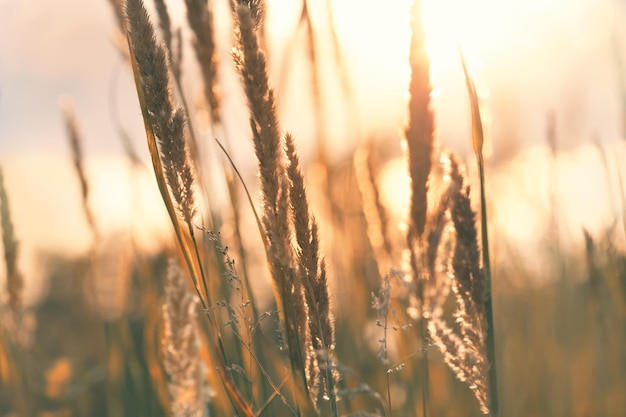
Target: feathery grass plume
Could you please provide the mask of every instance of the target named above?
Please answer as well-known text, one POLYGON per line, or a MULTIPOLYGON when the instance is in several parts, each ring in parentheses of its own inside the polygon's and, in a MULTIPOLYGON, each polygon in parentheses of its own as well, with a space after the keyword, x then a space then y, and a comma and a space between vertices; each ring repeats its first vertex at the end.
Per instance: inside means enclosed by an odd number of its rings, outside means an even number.
POLYGON ((225 350, 215 314, 192 223, 195 212, 193 175, 188 156, 183 127, 185 120, 184 111, 180 108, 175 109, 171 99, 166 54, 164 48, 157 44, 154 30, 144 6, 142 0, 127 0, 126 9, 129 49, 138 96, 143 117, 148 144, 157 182, 192 280, 210 324, 211 346, 212 359, 215 361, 217 370, 233 406, 241 415, 251 417, 254 413, 235 385, 226 362, 225 350), (178 219, 177 210, 186 224, 188 236, 186 235, 178 219), (201 284, 204 290, 202 295, 201 284))
POLYGON ((466 382, 475 394, 483 413, 489 413, 488 363, 486 345, 487 337, 485 272, 479 265, 480 257, 475 220, 476 216, 471 207, 469 196, 469 188, 466 184, 455 157, 450 155, 448 161, 448 175, 450 183, 447 190, 443 196, 441 208, 434 211, 434 217, 441 219, 444 225, 448 216, 454 228, 454 234, 446 234, 445 230, 438 226, 429 233, 430 239, 439 241, 439 254, 433 251, 428 256, 431 273, 430 284, 426 298, 430 317, 428 328, 432 339, 443 355, 445 361, 459 380, 466 382), (456 334, 443 319, 443 307, 451 288, 454 292, 457 306, 455 317, 460 329, 460 335, 456 334), (440 272, 435 270, 433 266, 439 264, 444 269, 440 272))
MULTIPOLYGON (((156 7, 166 50, 173 83, 179 99, 185 112, 189 114, 190 110, 182 84, 182 55, 183 51, 181 29, 177 30, 175 39, 172 32, 171 23, 164 0, 156 0, 156 7), (173 40, 177 40, 177 45, 173 45, 173 40)), ((187 130, 188 136, 186 143, 186 161, 189 161, 189 168, 195 172, 200 187, 204 189, 211 189, 207 182, 207 176, 203 174, 205 170, 202 163, 203 159, 200 145, 193 125, 188 118, 189 125, 187 130)), ((212 32, 208 26, 212 23, 208 16, 203 16, 209 12, 204 4, 205 13, 200 6, 194 7, 192 11, 189 10, 189 2, 187 2, 188 8, 188 17, 195 34, 198 30, 207 31, 210 36, 212 32), (189 17, 190 12, 193 16, 189 17)), ((222 217, 220 212, 214 209, 215 205, 211 194, 202 193, 198 195, 203 201, 203 206, 208 208, 208 218, 202 217, 202 222, 215 230, 219 230, 222 224, 222 217)), ((224 273, 223 264, 218 261, 220 254, 215 250, 213 254, 207 258, 209 264, 208 268, 214 267, 224 273)), ((223 286, 215 285, 210 291, 217 292, 227 289, 223 286)), ((189 231, 193 239, 193 228, 189 226, 189 231)), ((211 45, 210 49, 212 52, 215 48, 210 38, 211 45)), ((214 100, 210 104, 211 108, 215 105, 214 100)), ((205 284, 205 292, 209 291, 205 284)), ((216 68, 212 68, 213 74, 216 68)))
MULTIPOLYGON (((218 74, 218 62, 215 39, 212 5, 208 0, 185 0, 188 24, 194 34, 193 46, 197 61, 199 65, 202 81, 205 101, 209 116, 209 126, 214 136, 223 136, 221 139, 228 145, 229 139, 224 126, 221 123, 221 101, 219 93, 218 74), (219 127, 220 131, 215 130, 219 127)), ((235 218, 234 222, 236 244, 239 249, 242 268, 242 276, 248 290, 249 287, 245 253, 241 248, 243 247, 237 210, 238 206, 238 200, 235 190, 234 174, 221 159, 223 170, 231 205, 235 218)), ((207 189, 211 188, 206 175, 201 175, 204 171, 203 167, 200 143, 197 139, 193 129, 190 129, 191 137, 191 155, 195 164, 196 171, 207 189)), ((211 209, 209 223, 214 230, 219 230, 223 222, 222 213, 211 209)), ((176 82, 186 109, 180 78, 176 77, 176 82)), ((205 194, 207 206, 214 207, 211 194, 205 194)), ((252 302, 252 309, 256 310, 256 303, 252 302)), ((214 257, 219 260, 219 254, 215 253, 214 257)), ((252 292, 248 291, 252 300, 252 292)), ((252 312, 256 316, 256 311, 252 312)))
MULTIPOLYGON (((451 210, 451 216, 456 231, 457 241, 452 263, 459 289, 463 295, 468 297, 464 301, 468 308, 475 308, 471 304, 475 306, 477 315, 484 315, 485 288, 483 275, 479 264, 480 260, 480 255, 478 246, 476 224, 476 215, 472 209, 469 194, 469 186, 464 184, 464 179, 459 170, 458 163, 455 158, 451 156, 451 181, 459 186, 452 195, 451 210)), ((471 313, 467 309, 465 313, 471 313)))
POLYGON ((154 2, 157 13, 159 24, 165 47, 168 52, 170 59, 173 59, 172 53, 173 51, 173 37, 172 30, 171 21, 165 0, 155 0, 154 2))
MULTIPOLYGON (((189 106, 182 85, 182 67, 183 55, 182 32, 180 27, 173 33, 171 19, 166 4, 165 0, 155 0, 155 6, 158 17, 160 30, 163 40, 163 46, 166 52, 168 66, 170 70, 174 85, 180 101, 185 112, 189 114, 189 106)), ((189 156, 191 157, 190 162, 193 168, 200 178, 203 178, 199 146, 195 131, 191 125, 188 127, 189 139, 187 143, 189 156)), ((214 227, 221 223, 216 213, 211 211, 211 226, 214 227)), ((206 203, 210 207, 211 203, 208 195, 203 194, 202 197, 207 199, 206 203)))
POLYGON ((180 215, 185 222, 190 224, 195 216, 195 207, 192 170, 189 160, 187 147, 184 132, 186 117, 182 108, 175 108, 171 98, 167 60, 167 55, 165 49, 157 43, 152 25, 146 12, 140 0, 129 0, 126 7, 131 42, 143 88, 145 92, 145 102, 153 130, 159 145, 163 167, 163 171, 180 215))
POLYGON ((423 266, 423 243, 422 236, 425 230, 428 205, 427 197, 429 176, 431 171, 434 146, 434 116, 430 106, 430 63, 427 54, 421 8, 422 4, 420 0, 414 0, 413 6, 411 10, 411 35, 409 59, 411 70, 409 89, 410 96, 409 103, 409 118, 405 133, 408 155, 408 163, 411 182, 410 222, 407 237, 408 246, 411 252, 411 268, 413 272, 416 285, 416 292, 421 311, 420 316, 419 336, 423 349, 420 362, 422 401, 422 409, 424 417, 428 416, 429 384, 429 377, 427 351, 427 331, 424 314, 424 278, 428 275, 423 266))
POLYGON ((409 107, 409 120, 405 132, 409 162, 409 169, 411 180, 411 201, 410 216, 412 233, 421 236, 425 228, 427 205, 428 178, 431 170, 434 145, 434 116, 430 106, 430 96, 431 92, 429 62, 425 41, 425 35, 422 22, 421 1, 415 0, 412 13, 412 34, 410 46, 410 54, 411 74, 409 90, 410 94, 409 107))
MULTIPOLYGON (((199 281, 189 248, 179 224, 176 211, 185 222, 193 235, 192 222, 195 212, 193 181, 193 174, 188 160, 184 134, 185 115, 181 108, 175 109, 171 98, 166 53, 164 48, 157 43, 154 29, 143 4, 142 0, 128 0, 125 7, 128 31, 128 40, 138 93, 146 127, 146 131, 156 177, 169 214, 197 290, 200 296, 199 281), (172 196, 177 206, 172 201, 172 196)), ((204 308, 208 301, 201 298, 204 308)))
POLYGON ((165 173, 174 198, 178 205, 178 209, 182 218, 188 225, 192 223, 196 213, 193 184, 194 182, 194 177, 184 136, 184 127, 186 120, 185 114, 182 108, 177 108, 172 115, 170 120, 171 136, 167 136, 167 139, 161 141, 161 151, 162 149, 165 165, 165 173))
POLYGON ((456 373, 460 380, 467 382, 478 400, 483 413, 489 413, 488 390, 488 373, 489 365, 486 348, 487 328, 485 307, 486 299, 486 286, 485 271, 479 267, 480 255, 478 246, 475 214, 471 207, 469 195, 469 186, 466 186, 455 159, 451 157, 451 172, 452 182, 459 185, 452 194, 451 211, 451 216, 456 233, 456 242, 452 262, 452 267, 454 274, 454 279, 452 287, 456 296, 458 307, 456 318, 461 330, 463 344, 463 348, 459 354, 462 359, 461 369, 456 373))
MULTIPOLYGON (((167 184, 176 204, 176 210, 188 226, 192 239, 193 235, 192 221, 195 214, 195 207, 192 169, 188 157, 188 153, 184 135, 185 115, 181 108, 175 109, 171 98, 166 53, 163 47, 157 44, 153 27, 141 0, 128 0, 126 4, 129 43, 136 72, 139 94, 147 133, 153 133, 154 137, 147 135, 157 179, 164 182, 160 184, 161 192, 183 250, 185 247, 174 209, 165 182, 167 184)), ((188 253, 186 258, 196 286, 199 285, 191 264, 191 257, 188 253)))
POLYGON ((233 53, 234 62, 242 78, 250 112, 250 123, 253 136, 253 143, 259 167, 263 205, 262 223, 263 223, 267 257, 272 276, 276 302, 284 320, 287 344, 294 382, 299 393, 305 394, 307 400, 298 404, 308 410, 311 406, 306 375, 304 346, 306 345, 308 327, 306 320, 308 316, 302 285, 298 280, 298 274, 295 265, 295 256, 291 241, 292 234, 289 219, 289 182, 286 171, 273 90, 269 87, 265 55, 260 48, 256 30, 262 15, 262 2, 253 0, 247 1, 238 1, 236 9, 236 26, 237 46, 233 53))
POLYGON ((207 391, 206 382, 206 366, 199 356, 200 350, 200 340, 196 327, 196 312, 198 303, 188 286, 183 272, 175 260, 170 258, 166 277, 163 308, 164 330, 162 346, 165 370, 169 376, 168 388, 170 393, 172 414, 176 417, 199 417, 206 416, 207 391))
MULTIPOLYGON (((202 80, 204 85, 204 97, 209 109, 211 127, 214 133, 218 132, 216 128, 222 128, 218 135, 223 134, 223 140, 228 148, 229 138, 221 119, 221 99, 219 90, 218 67, 218 57, 215 39, 215 25, 213 11, 213 1, 203 0, 185 0, 189 25, 194 35, 193 45, 197 60, 200 67, 202 80)), ((239 210, 239 200, 236 187, 235 175, 225 162, 222 165, 233 214, 234 235, 240 260, 241 272, 251 303, 254 318, 259 314, 256 310, 256 305, 249 281, 247 266, 247 255, 244 248, 241 230, 241 222, 239 210)), ((212 213, 213 217, 213 227, 217 227, 216 214, 212 213)), ((198 149, 197 143, 194 148, 198 149)))
POLYGON ((423 241, 424 250, 422 256, 423 267, 426 273, 427 285, 425 285, 424 314, 426 318, 442 315, 444 302, 449 292, 450 286, 449 282, 452 254, 452 247, 455 239, 449 212, 453 194, 459 185, 452 181, 451 174, 451 163, 449 155, 443 154, 436 167, 440 170, 441 179, 431 190, 433 203, 429 208, 426 220, 423 241))
MULTIPOLYGON (((165 0, 155 0, 154 3, 158 18, 160 31, 162 35, 164 45, 168 55, 168 61, 171 69, 172 75, 180 92, 181 97, 183 97, 180 80, 182 74, 181 70, 183 49, 182 46, 182 32, 180 28, 174 32, 172 30, 172 24, 165 0)), ((187 109, 186 104, 183 108, 187 109)))
POLYGON ((84 160, 82 149, 82 138, 79 132, 74 113, 72 102, 68 99, 63 99, 60 104, 65 121, 66 128, 71 147, 73 163, 80 185, 83 211, 89 227, 91 231, 94 245, 98 242, 99 233, 92 210, 89 204, 89 187, 83 164, 84 160))
POLYGON ((485 167, 482 149, 484 141, 484 137, 478 97, 473 79, 469 74, 462 51, 459 51, 467 89, 470 101, 472 128, 472 138, 479 171, 481 212, 481 230, 482 264, 484 275, 485 301, 484 299, 485 316, 487 328, 486 343, 488 366, 489 404, 489 411, 493 417, 499 417, 500 413, 499 406, 495 341, 495 330, 493 312, 493 303, 491 283, 491 268, 488 238, 486 194, 485 189, 485 167))
POLYGON ((195 37, 193 44, 197 60, 200 66, 204 87, 204 93, 205 99, 210 109, 211 121, 213 125, 221 123, 220 97, 217 79, 217 62, 216 46, 214 36, 214 26, 212 9, 212 5, 206 0, 184 0, 187 7, 187 19, 195 37))
POLYGON ((451 290, 452 267, 451 263, 455 238, 453 226, 449 214, 452 196, 459 185, 451 181, 450 168, 450 160, 447 155, 440 159, 443 169, 443 183, 439 186, 444 189, 436 200, 437 204, 432 207, 427 217, 425 234, 424 238, 426 243, 424 267, 427 272, 427 281, 424 287, 424 301, 423 312, 424 318, 428 320, 426 327, 431 338, 444 354, 444 359, 452 366, 451 362, 455 360, 454 356, 448 357, 448 353, 458 351, 453 347, 461 344, 460 339, 449 329, 443 320, 444 306, 451 290))
POLYGON ((293 221, 298 248, 297 252, 299 277, 304 293, 308 309, 308 327, 311 347, 307 351, 308 368, 313 372, 308 372, 309 384, 309 389, 319 408, 324 397, 329 398, 332 416, 337 414, 337 408, 335 391, 334 374, 332 367, 332 353, 335 341, 333 318, 330 305, 325 261, 320 258, 318 227, 315 218, 311 215, 304 184, 304 179, 300 169, 293 136, 288 133, 285 137, 285 148, 288 161, 287 173, 291 182, 290 197, 293 221), (319 387, 325 388, 319 391, 319 387))
POLYGON ((258 160, 265 213, 266 222, 271 221, 267 217, 271 214, 276 217, 280 178, 284 171, 284 159, 281 150, 281 142, 275 106, 274 93, 268 84, 267 67, 265 56, 259 47, 255 31, 257 17, 261 12, 259 3, 255 1, 246 2, 242 0, 237 8, 238 26, 238 49, 234 51, 233 57, 237 68, 241 74, 251 114, 250 122, 253 134, 253 142, 258 160))
MULTIPOLYGON (((250 123, 253 135, 253 142, 258 162, 263 202, 263 210, 261 222, 266 230, 266 245, 279 247, 289 241, 284 232, 279 234, 277 228, 281 220, 284 229, 286 217, 279 217, 287 214, 286 208, 280 209, 287 200, 287 195, 281 192, 281 175, 284 171, 284 163, 280 145, 280 136, 275 108, 273 92, 269 87, 267 78, 265 57, 259 48, 255 32, 256 23, 253 17, 258 4, 241 2, 234 5, 236 16, 238 48, 233 53, 234 63, 242 78, 251 114, 250 123), (279 193, 283 198, 283 205, 279 204, 279 193)), ((276 288, 280 288, 283 283, 280 275, 275 271, 276 288)), ((291 262, 289 258, 283 254, 283 262, 291 262)), ((269 254, 271 248, 266 248, 269 254)), ((280 296, 276 300, 280 302, 280 296)), ((279 258, 275 256, 270 258, 279 258)))
MULTIPOLYGON (((155 0, 155 6, 159 22, 159 26, 163 41, 163 46, 166 52, 168 66, 179 98, 186 113, 189 113, 189 108, 182 85, 182 64, 183 56, 182 33, 180 28, 174 32, 172 30, 172 24, 166 4, 164 0, 155 0)), ((199 153, 199 147, 193 127, 189 125, 188 134, 189 132, 188 152, 191 157, 191 162, 196 172, 201 174, 201 166, 199 153)))

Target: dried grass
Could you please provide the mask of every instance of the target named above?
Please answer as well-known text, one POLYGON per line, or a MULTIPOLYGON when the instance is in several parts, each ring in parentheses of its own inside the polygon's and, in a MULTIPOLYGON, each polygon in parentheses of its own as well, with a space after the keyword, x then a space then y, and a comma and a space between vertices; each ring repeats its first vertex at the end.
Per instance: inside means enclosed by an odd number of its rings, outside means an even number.
POLYGON ((238 49, 234 55, 235 63, 242 77, 250 110, 253 141, 258 162, 264 209, 263 224, 268 241, 267 253, 273 278, 277 304, 282 307, 292 368, 296 382, 304 376, 304 389, 319 408, 324 397, 329 398, 332 416, 337 414, 331 352, 334 344, 334 334, 325 266, 319 255, 319 241, 316 221, 311 217, 293 137, 289 134, 285 135, 283 148, 273 95, 273 90, 269 87, 265 57, 260 49, 255 29, 261 17, 262 4, 253 2, 249 4, 240 3, 237 9, 238 26, 238 49), (298 246, 294 254, 291 242, 294 236, 298 246), (289 164, 285 166, 285 151, 289 164))
POLYGON ((6 270, 6 286, 8 297, 7 303, 12 315, 13 321, 15 326, 14 331, 18 330, 23 307, 23 290, 24 284, 21 272, 19 270, 17 264, 19 248, 12 221, 8 195, 5 187, 3 174, 0 168, 0 223, 2 231, 2 239, 4 251, 4 258, 6 270))
MULTIPOLYGON (((295 136, 281 130, 263 35, 264 2, 256 0, 229 2, 234 19, 235 46, 232 57, 242 83, 249 110, 249 122, 259 178, 260 210, 230 156, 238 138, 226 136, 217 65, 220 58, 214 31, 213 1, 186 0, 187 20, 202 78, 202 92, 209 110, 213 130, 231 166, 223 165, 233 213, 217 211, 208 197, 215 198, 203 173, 214 172, 202 164, 193 132, 194 112, 185 103, 181 28, 173 28, 165 1, 156 0, 161 43, 141 0, 127 0, 125 10, 113 1, 119 28, 128 36, 128 59, 133 70, 155 176, 173 226, 178 252, 151 258, 138 255, 123 273, 129 280, 128 307, 118 317, 99 318, 97 331, 107 336, 105 353, 84 360, 67 352, 48 359, 47 364, 72 364, 62 384, 39 393, 65 415, 87 415, 105 402, 106 413, 163 416, 234 415, 251 417, 276 415, 341 416, 466 415, 478 406, 482 412, 499 416, 485 188, 482 127, 478 100, 471 76, 465 71, 472 118, 472 139, 479 167, 481 203, 480 217, 471 205, 469 183, 457 156, 440 151, 435 140, 428 59, 418 0, 414 3, 410 57, 411 73, 408 123, 404 128, 407 165, 411 180, 408 233, 395 228, 395 220, 382 199, 377 147, 362 148, 349 162, 335 163, 322 145, 316 162, 323 179, 319 197, 298 152, 295 136), (258 227, 263 247, 256 247, 243 228, 246 213, 239 205, 235 174, 241 180, 258 227), (272 301, 253 296, 252 282, 261 285, 266 268, 275 291, 272 301), (99 390, 102 403, 82 395, 84 388, 99 390), (218 394, 207 404, 206 381, 218 394), (210 210, 211 220, 205 224, 203 209, 210 210), (233 236, 237 251, 227 248, 233 236), (188 285, 187 272, 196 292, 188 285)), ((516 340, 498 348, 535 362, 547 337, 554 337, 539 378, 517 364, 503 363, 512 376, 503 387, 542 380, 536 391, 515 397, 509 387, 502 396, 508 415, 536 415, 559 410, 551 396, 552 366, 585 371, 592 362, 603 366, 594 375, 596 387, 577 381, 565 390, 563 409, 584 413, 569 391, 587 392, 594 409, 611 416, 608 398, 620 409, 623 361, 620 350, 625 338, 611 329, 624 327, 624 258, 586 232, 588 287, 568 286, 582 301, 589 292, 594 338, 606 342, 606 359, 584 344, 584 331, 559 341, 545 319, 557 311, 529 292, 510 295, 501 316, 516 340), (565 345, 580 362, 572 365, 558 355, 565 345), (573 336, 584 346, 574 353, 573 336)), ((328 130, 321 78, 320 34, 306 0, 296 30, 304 30, 311 73, 314 134, 322 142, 328 130)), ((16 268, 17 244, 0 171, 0 205, 7 272, 7 309, 17 316, 23 309, 21 276, 16 268)), ((0 414, 4 413, 5 392, 18 392, 33 375, 17 358, 3 318, 0 359, 0 414)), ((96 236, 96 222, 87 205, 89 195, 79 134, 71 111, 65 113, 86 216, 96 236)), ((28 416, 29 402, 10 399, 10 409, 28 416)), ((338 39, 333 36, 335 60, 343 76, 338 39)), ((97 344, 86 341, 68 347, 70 353, 97 344)), ((36 353, 45 352, 50 345, 40 334, 36 353)), ((48 318, 41 312, 41 330, 52 320, 48 318)), ((585 318, 585 303, 579 310, 570 313, 585 318)), ((83 276, 84 268, 62 273, 83 276)), ((73 309, 70 318, 83 319, 73 309)), ((290 60, 293 45, 284 53, 290 60)), ((345 88, 346 104, 352 98, 345 88)))
POLYGON ((213 125, 221 125, 221 103, 217 75, 217 64, 218 64, 215 41, 215 36, 212 7, 207 0, 184 0, 187 7, 187 18, 190 27, 194 35, 194 40, 193 45, 197 60, 200 66, 202 79, 204 86, 204 96, 210 110, 211 120, 213 125))
POLYGON ((208 387, 206 387, 206 366, 200 357, 200 339, 196 329, 196 318, 198 303, 194 295, 189 289, 185 275, 174 259, 170 259, 165 284, 165 291, 163 309, 164 324, 163 347, 164 367, 170 379, 168 383, 171 401, 171 409, 174 417, 198 417, 207 416, 206 409, 208 387))
POLYGON ((63 112, 68 138, 70 142, 72 158, 77 177, 80 185, 80 192, 83 210, 87 223, 92 233, 93 245, 96 245, 99 239, 99 233, 94 216, 89 203, 89 186, 86 173, 84 167, 84 160, 82 146, 82 138, 79 131, 75 117, 73 107, 69 100, 64 100, 61 104, 61 108, 63 112))

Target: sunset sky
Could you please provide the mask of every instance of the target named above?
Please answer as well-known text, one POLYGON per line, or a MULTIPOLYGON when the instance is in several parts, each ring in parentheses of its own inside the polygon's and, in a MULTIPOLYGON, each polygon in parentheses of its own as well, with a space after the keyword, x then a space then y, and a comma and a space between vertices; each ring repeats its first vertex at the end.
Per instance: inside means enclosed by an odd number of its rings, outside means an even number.
MULTIPOLYGON (((433 102, 440 145, 460 152, 469 161, 468 170, 472 172, 468 101, 458 55, 459 45, 465 53, 481 96, 487 134, 488 179, 494 198, 494 219, 503 232, 525 245, 536 237, 529 231, 546 228, 550 167, 556 166, 559 207, 566 211, 562 218, 565 235, 580 243, 582 226, 598 231, 614 222, 621 209, 615 166, 626 157, 623 129, 625 97, 626 59, 626 2, 622 0, 424 0, 424 13, 432 64, 433 102), (554 114, 559 156, 555 166, 546 140, 548 114, 554 114), (608 175, 597 142, 607 151, 608 175)), ((131 74, 114 46, 115 20, 107 0, 0 0, 0 162, 5 174, 16 231, 26 254, 62 248, 72 254, 80 254, 90 240, 80 207, 78 185, 72 169, 59 101, 72 100, 84 142, 88 174, 92 182, 94 211, 104 230, 126 230, 131 222, 142 230, 156 229, 161 239, 168 231, 153 180, 149 173, 131 180, 114 122, 116 118, 130 133, 138 152, 147 162, 147 150, 131 74), (141 225, 131 211, 137 204, 154 208, 141 225), (131 182, 136 180, 144 191, 133 197, 131 182)), ((356 139, 344 121, 351 111, 360 120, 360 137, 388 140, 399 149, 399 131, 406 116, 408 69, 408 1, 332 0, 333 14, 354 96, 351 110, 334 101, 341 82, 328 68, 324 72, 330 140, 336 158, 352 153, 356 139)), ((277 90, 282 127, 294 133, 305 155, 312 149, 310 103, 302 97, 311 82, 297 59, 290 69, 289 84, 281 88, 281 60, 292 38, 299 11, 296 1, 276 0, 267 2, 271 79, 277 90)), ((224 106, 230 133, 243 144, 233 156, 254 182, 251 145, 248 141, 246 108, 228 57, 232 40, 228 18, 217 21, 219 51, 224 80, 224 106)), ((332 62, 324 12, 317 13, 323 62, 332 62)), ((176 25, 184 24, 183 2, 169 1, 170 9, 176 25)), ((389 188, 388 204, 397 208, 406 191, 389 188)), ((226 1, 216 1, 216 16, 228 16, 226 1)), ((191 78, 185 82, 194 102, 200 93, 191 78)), ((195 72, 191 51, 187 51, 189 75, 195 72)))

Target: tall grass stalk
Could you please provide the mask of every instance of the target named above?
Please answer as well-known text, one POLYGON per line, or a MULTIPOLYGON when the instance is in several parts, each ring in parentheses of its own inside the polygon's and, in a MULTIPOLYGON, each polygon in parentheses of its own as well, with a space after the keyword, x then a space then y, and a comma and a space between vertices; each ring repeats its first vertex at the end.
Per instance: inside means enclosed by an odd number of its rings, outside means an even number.
POLYGON ((308 315, 307 319, 311 345, 307 350, 308 384, 314 396, 318 405, 323 403, 326 397, 330 403, 330 411, 332 416, 338 416, 337 401, 335 390, 335 373, 332 352, 335 346, 334 319, 332 315, 327 280, 325 259, 320 259, 318 227, 316 220, 310 213, 308 201, 304 185, 304 179, 301 171, 293 137, 288 133, 285 137, 285 149, 289 163, 287 169, 288 176, 291 181, 290 196, 292 215, 298 247, 297 254, 299 278, 302 282, 304 295, 308 308, 308 315))
MULTIPOLYGON (((299 394, 309 399, 309 390, 306 378, 305 353, 303 349, 302 341, 306 340, 306 306, 302 292, 295 282, 297 278, 296 271, 292 263, 294 256, 290 240, 288 189, 273 91, 269 87, 265 57, 260 48, 256 32, 263 11, 261 2, 239 2, 236 8, 238 47, 234 54, 235 64, 241 75, 250 110, 250 124, 252 128, 254 146, 259 166, 263 199, 263 209, 262 222, 268 238, 269 245, 265 248, 272 277, 276 302, 284 320, 289 358, 295 391, 294 401, 299 394)), ((306 407, 313 406, 307 401, 306 407)))
MULTIPOLYGON (((143 116, 149 151, 158 185, 182 252, 196 290, 202 301, 204 309, 211 312, 200 288, 203 279, 199 276, 199 267, 195 263, 192 250, 178 219, 176 208, 168 187, 168 183, 160 149, 157 144, 157 137, 161 140, 172 140, 170 132, 166 132, 174 127, 169 125, 174 111, 171 102, 165 54, 163 48, 157 46, 154 32, 141 0, 131 0, 126 3, 126 9, 129 50, 138 96, 143 116), (156 117, 161 119, 158 133, 156 117)), ((190 221, 193 208, 187 200, 184 204, 181 197, 187 193, 182 191, 174 170, 170 167, 170 174, 174 179, 174 184, 178 189, 178 208, 186 210, 186 216, 190 221)), ((181 135, 182 131, 182 123, 180 117, 184 117, 182 112, 178 110, 176 134, 181 135)), ((179 156, 177 163, 182 163, 179 156)), ((182 141, 181 136, 176 139, 182 141)))
MULTIPOLYGON (((199 66, 203 85, 205 104, 208 108, 209 120, 211 134, 222 140, 224 144, 224 150, 230 148, 230 138, 225 125, 222 120, 222 101, 220 91, 220 79, 218 69, 219 60, 215 36, 215 28, 214 3, 206 0, 185 0, 187 21, 194 36, 193 46, 197 62, 199 66)), ((244 248, 240 214, 238 189, 236 186, 234 170, 224 160, 219 158, 226 183, 233 217, 232 222, 234 230, 234 237, 240 262, 239 268, 245 288, 247 298, 250 300, 253 321, 258 320, 259 313, 255 297, 252 291, 248 269, 248 256, 244 248)), ((214 229, 219 226, 216 215, 212 210, 214 229)), ((260 346, 260 331, 253 334, 256 339, 255 343, 260 346)))
POLYGON ((483 152, 482 152, 484 137, 477 92, 474 82, 469 73, 462 52, 460 56, 470 100, 470 105, 472 125, 472 134, 473 146, 479 170, 480 184, 482 261, 485 277, 485 313, 487 325, 487 357, 489 365, 488 375, 489 387, 489 409, 491 416, 500 417, 500 409, 498 393, 495 336, 491 274, 491 266, 489 254, 486 195, 485 188, 485 174, 483 152))
POLYGON ((193 174, 186 147, 184 132, 185 114, 181 108, 174 108, 171 98, 166 53, 162 46, 157 44, 153 27, 141 0, 127 0, 126 11, 128 29, 127 33, 132 66, 150 153, 158 185, 195 288, 211 326, 212 356, 217 365, 217 369, 230 400, 237 412, 244 416, 254 416, 252 409, 236 387, 226 363, 226 353, 215 314, 197 243, 194 234, 193 218, 195 213, 193 174), (187 227, 187 235, 181 226, 177 214, 177 210, 187 227))
POLYGON ((165 300, 163 306, 164 329, 163 346, 164 366, 170 378, 168 384, 171 401, 171 409, 174 417, 206 417, 205 409, 207 404, 205 381, 206 368, 199 355, 200 351, 200 342, 196 328, 196 305, 197 301, 187 285, 184 273, 180 268, 175 259, 170 259, 165 284, 165 300))
POLYGON ((82 136, 80 135, 73 108, 70 99, 66 99, 60 103, 64 118, 68 137, 70 142, 72 158, 77 177, 78 177, 80 186, 83 211, 92 235, 92 244, 95 247, 99 240, 99 234, 94 215, 89 202, 89 196, 90 190, 84 166, 84 159, 82 146, 82 136))
POLYGON ((434 116, 430 106, 430 64, 426 49, 425 36, 422 19, 422 0, 414 0, 411 12, 411 37, 409 58, 411 67, 409 111, 409 122, 405 132, 408 153, 411 182, 410 224, 407 236, 408 246, 411 251, 411 267, 414 275, 417 297, 419 301, 421 311, 419 315, 419 336, 421 343, 421 350, 419 367, 421 374, 420 382, 422 395, 422 416, 429 416, 429 397, 428 342, 426 318, 424 311, 425 300, 424 293, 424 288, 427 277, 422 261, 426 248, 425 242, 422 238, 426 227, 426 221, 428 206, 428 187, 435 144, 434 135, 434 116))
POLYGON ((218 58, 216 52, 214 22, 212 6, 207 0, 185 0, 187 11, 187 20, 194 35, 193 47, 201 72, 204 96, 206 103, 209 108, 210 122, 213 127, 222 124, 221 107, 221 98, 219 93, 218 74, 218 58))
POLYGON ((26 353, 28 334, 24 324, 24 305, 23 301, 24 289, 23 276, 17 265, 19 246, 14 229, 9 202, 8 194, 5 186, 2 168, 0 166, 0 227, 2 231, 2 242, 4 250, 4 258, 6 274, 6 288, 7 300, 0 299, 0 313, 4 313, 2 322, 0 322, 0 368, 0 384, 8 383, 16 410, 28 416, 32 412, 29 399, 27 394, 32 388, 27 377, 29 360, 26 353))
POLYGON ((295 391, 294 400, 298 392, 308 398, 309 394, 306 377, 305 354, 302 341, 306 339, 305 310, 306 306, 303 295, 296 282, 297 274, 292 262, 294 258, 293 249, 290 243, 289 208, 289 192, 282 151, 280 133, 275 107, 273 90, 269 88, 265 55, 261 50, 256 31, 263 12, 261 3, 256 1, 249 2, 241 1, 236 6, 237 43, 238 47, 234 52, 235 65, 241 75, 250 111, 250 123, 253 134, 253 141, 259 169, 263 202, 262 221, 268 240, 269 245, 265 248, 272 277, 276 303, 284 321, 288 352, 295 391))
POLYGON ((330 415, 338 415, 334 376, 334 360, 330 354, 334 346, 334 329, 327 284, 325 261, 320 258, 317 223, 310 214, 302 175, 293 137, 287 133, 282 141, 275 107, 274 94, 268 82, 266 58, 260 47, 257 31, 263 12, 263 3, 240 1, 237 7, 237 48, 233 55, 236 66, 241 75, 248 102, 254 147, 259 167, 263 200, 263 214, 262 221, 269 244, 266 249, 278 306, 282 308, 292 373, 298 391, 305 394, 306 400, 297 402, 307 415, 315 408, 321 411, 325 408, 325 398, 329 399, 330 415), (294 249, 292 245, 294 239, 298 246, 294 249))

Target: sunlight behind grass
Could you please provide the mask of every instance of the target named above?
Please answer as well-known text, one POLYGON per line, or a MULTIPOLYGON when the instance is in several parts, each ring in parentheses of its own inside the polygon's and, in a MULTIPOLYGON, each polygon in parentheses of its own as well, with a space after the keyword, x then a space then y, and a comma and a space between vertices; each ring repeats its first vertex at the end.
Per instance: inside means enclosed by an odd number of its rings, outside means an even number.
POLYGON ((0 416, 178 417, 186 409, 199 416, 459 417, 490 413, 490 417, 569 416, 623 417, 626 381, 626 326, 626 193, 624 175, 626 115, 626 10, 613 0, 486 0, 360 1, 356 0, 298 1, 108 0, 91 9, 79 0, 63 0, 55 6, 0 0, 0 24, 13 35, 0 38, 0 55, 10 58, 0 69, 0 166, 4 187, 0 187, 0 316, 0 416))
MULTIPOLYGON (((488 179, 491 191, 491 230, 498 240, 497 246, 503 244, 521 249, 518 255, 524 258, 529 268, 539 275, 553 254, 546 252, 548 242, 557 234, 561 244, 559 249, 566 253, 580 252, 584 249, 583 229, 597 236, 621 222, 622 210, 619 200, 620 191, 612 164, 607 167, 599 149, 593 145, 585 145, 559 153, 554 160, 548 145, 527 147, 515 157, 490 171, 488 179), (556 226, 551 220, 554 213, 558 213, 556 226)), ((406 209, 409 200, 407 168, 403 157, 387 162, 381 172, 381 195, 382 201, 399 227, 406 227, 408 213, 406 209)), ((626 150, 622 144, 615 144, 607 151, 618 159, 626 158, 626 150)), ((614 242, 620 248, 626 247, 626 240, 623 232, 617 231, 614 242)), ((477 183, 476 168, 470 163, 471 178, 474 188, 477 183)), ((503 247, 496 247, 495 254, 503 253, 503 247)))

